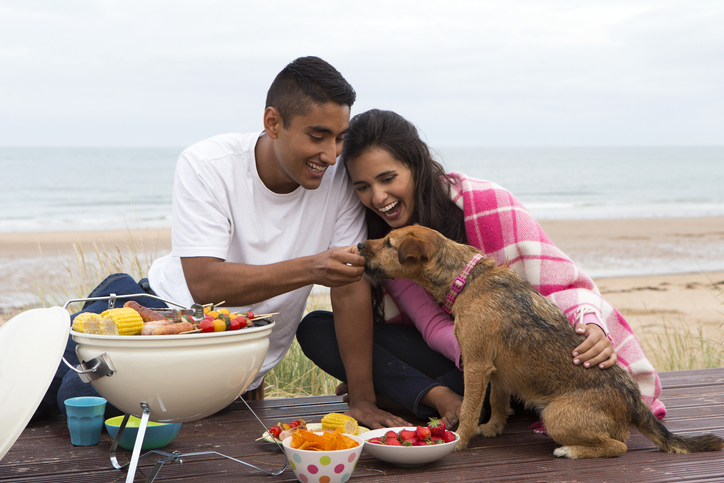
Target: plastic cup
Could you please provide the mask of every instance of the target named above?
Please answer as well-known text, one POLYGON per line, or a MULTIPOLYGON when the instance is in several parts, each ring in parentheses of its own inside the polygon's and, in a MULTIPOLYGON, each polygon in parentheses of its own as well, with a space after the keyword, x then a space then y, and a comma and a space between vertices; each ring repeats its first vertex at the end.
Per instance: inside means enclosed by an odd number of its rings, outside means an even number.
POLYGON ((71 443, 75 446, 84 446, 95 445, 99 443, 100 435, 104 422, 104 414, 107 401, 103 397, 85 396, 72 398, 65 400, 65 404, 68 426, 71 438, 71 443))

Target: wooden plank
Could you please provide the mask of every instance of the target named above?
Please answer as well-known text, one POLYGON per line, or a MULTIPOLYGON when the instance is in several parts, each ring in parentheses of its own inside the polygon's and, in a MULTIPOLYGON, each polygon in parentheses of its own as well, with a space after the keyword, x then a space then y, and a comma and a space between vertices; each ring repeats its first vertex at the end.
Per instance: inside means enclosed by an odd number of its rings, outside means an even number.
MULTIPOLYGON (((547 436, 533 433, 528 427, 538 419, 531 413, 521 413, 512 417, 503 434, 495 438, 474 438, 466 451, 452 453, 440 461, 418 468, 400 468, 377 460, 364 452, 353 475, 353 482, 366 483, 380 481, 482 482, 489 481, 535 482, 543 481, 598 482, 640 481, 646 483, 680 481, 720 481, 724 471, 724 454, 718 452, 687 455, 675 455, 659 452, 650 441, 634 429, 628 442, 629 452, 617 458, 578 461, 556 458, 551 454, 558 445, 547 436)), ((0 482, 74 482, 125 481, 125 471, 112 468, 109 458, 110 437, 104 433, 100 444, 92 447, 72 447, 64 420, 59 418, 49 423, 31 423, 0 463, 0 482)), ((176 439, 164 451, 184 453, 216 451, 270 470, 282 468, 284 456, 275 446, 257 439, 263 431, 254 416, 243 403, 236 403, 229 408, 203 420, 184 424, 176 439)), ((671 431, 681 435, 711 432, 724 436, 724 368, 660 374, 664 390, 662 399, 669 410, 664 422, 671 431)), ((184 463, 166 463, 156 481, 198 481, 293 482, 297 480, 289 468, 280 476, 272 477, 214 454, 184 456, 184 463)), ((270 399, 248 403, 266 425, 302 417, 316 422, 327 412, 345 412, 348 406, 335 396, 287 399, 270 399)), ((152 455, 141 462, 135 481, 144 481, 158 456, 152 455)), ((130 452, 123 450, 119 452, 122 462, 130 458, 130 452)))

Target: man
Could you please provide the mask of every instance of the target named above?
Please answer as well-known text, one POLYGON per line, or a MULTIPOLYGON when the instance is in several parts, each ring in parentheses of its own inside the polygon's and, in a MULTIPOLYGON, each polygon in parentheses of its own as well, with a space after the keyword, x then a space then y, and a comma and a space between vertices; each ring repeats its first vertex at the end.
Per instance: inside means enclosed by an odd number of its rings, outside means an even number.
MULTIPOLYGON (((329 287, 341 352, 347 372, 351 415, 371 427, 402 425, 403 420, 377 408, 371 378, 371 348, 359 351, 359 334, 372 335, 369 285, 362 278, 365 260, 356 254, 356 244, 367 237, 362 208, 341 166, 337 165, 356 92, 335 68, 317 57, 303 57, 291 62, 277 75, 268 92, 261 133, 219 135, 193 145, 182 153, 177 164, 173 194, 172 253, 155 261, 149 272, 150 289, 162 298, 183 305, 225 302, 230 311, 279 312, 270 340, 269 352, 258 376, 249 389, 257 388, 264 375, 282 359, 294 338, 313 284, 329 287)), ((59 394, 69 395, 62 387, 59 394)))

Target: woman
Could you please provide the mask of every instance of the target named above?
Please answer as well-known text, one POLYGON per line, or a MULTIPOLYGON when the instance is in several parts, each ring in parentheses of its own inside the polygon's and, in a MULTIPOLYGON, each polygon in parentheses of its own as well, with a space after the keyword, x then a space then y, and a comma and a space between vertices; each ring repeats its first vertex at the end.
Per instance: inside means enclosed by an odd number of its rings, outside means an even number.
MULTIPOLYGON (((661 391, 658 377, 622 316, 601 297, 595 285, 567 256, 554 246, 543 230, 511 193, 490 182, 472 179, 460 173, 445 174, 443 168, 431 158, 427 145, 420 139, 416 127, 394 112, 371 110, 354 117, 346 135, 342 156, 358 195, 365 206, 369 238, 380 238, 392 229, 416 223, 435 229, 457 242, 473 245, 500 264, 505 263, 531 283, 535 289, 558 305, 585 340, 572 352, 572 363, 605 370, 617 362, 627 367, 639 384, 644 399, 660 419, 665 415, 665 408, 657 398, 661 391)), ((417 285, 406 280, 387 280, 384 285, 373 289, 373 307, 375 315, 373 377, 377 393, 400 404, 423 419, 437 412, 448 426, 456 424, 462 400, 463 389, 459 347, 453 335, 451 318, 417 285)), ((305 354, 327 372, 344 381, 344 371, 338 356, 327 344, 335 345, 332 315, 326 312, 313 312, 304 319, 297 335, 305 354)))

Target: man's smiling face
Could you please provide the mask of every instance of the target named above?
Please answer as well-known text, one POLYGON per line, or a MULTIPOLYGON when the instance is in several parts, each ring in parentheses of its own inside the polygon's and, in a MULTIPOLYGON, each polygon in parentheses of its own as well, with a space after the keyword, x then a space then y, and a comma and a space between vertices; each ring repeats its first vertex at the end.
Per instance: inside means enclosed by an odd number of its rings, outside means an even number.
POLYGON ((306 189, 315 189, 319 187, 323 176, 328 167, 335 164, 337 156, 341 153, 344 137, 349 125, 350 110, 349 106, 329 102, 321 105, 313 104, 307 114, 294 116, 288 128, 281 127, 278 131, 274 149, 278 165, 275 187, 269 187, 276 192, 290 192, 300 185, 306 189))

